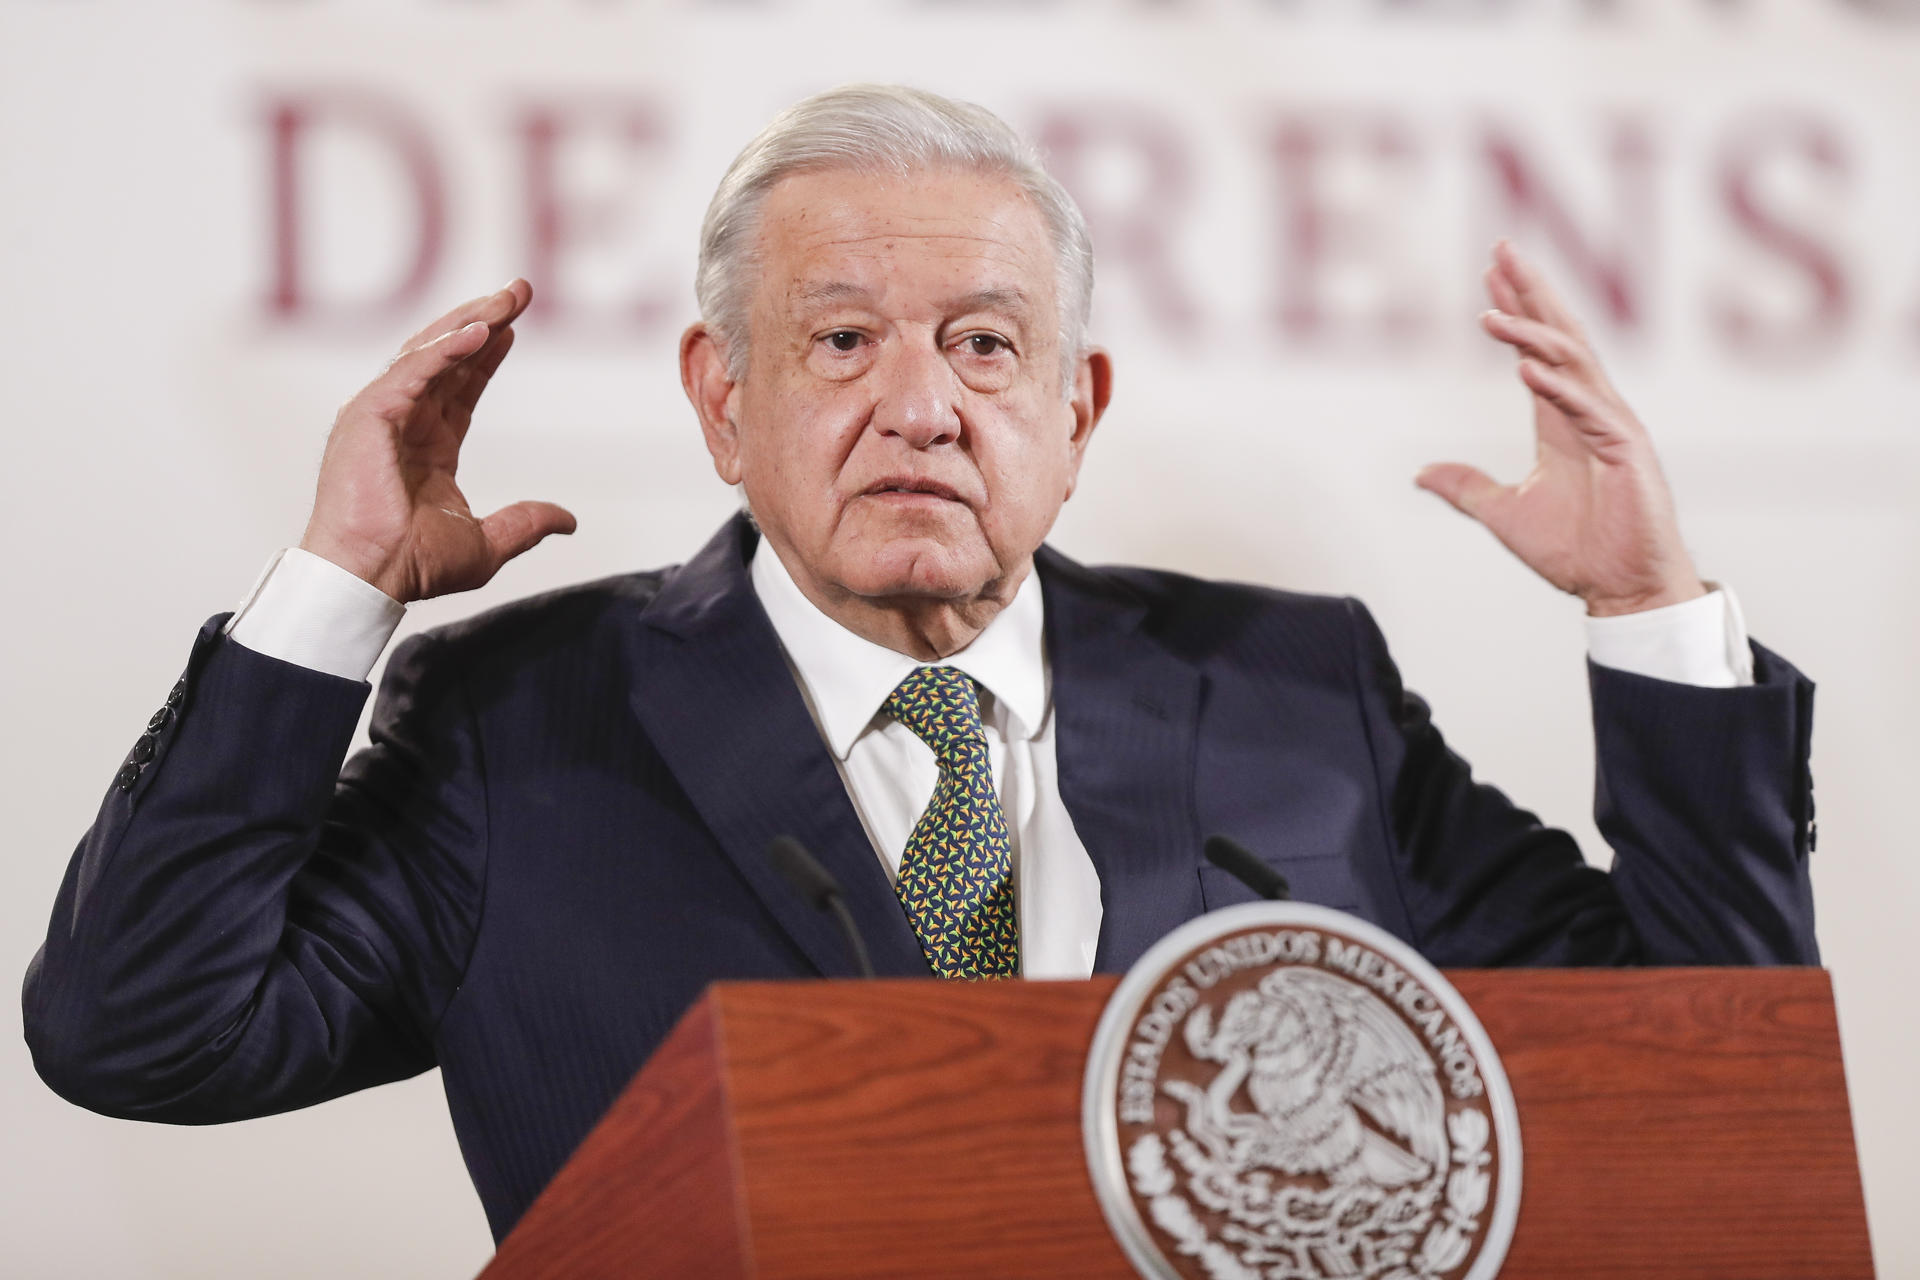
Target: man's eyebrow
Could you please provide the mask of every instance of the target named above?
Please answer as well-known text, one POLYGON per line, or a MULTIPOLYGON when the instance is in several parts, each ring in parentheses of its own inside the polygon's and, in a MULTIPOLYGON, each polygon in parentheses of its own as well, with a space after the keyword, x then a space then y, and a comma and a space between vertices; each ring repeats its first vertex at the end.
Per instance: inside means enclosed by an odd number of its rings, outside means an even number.
POLYGON ((871 294, 864 286, 848 281, 831 280, 801 286, 790 297, 796 310, 848 301, 864 301, 870 299, 871 294))
POLYGON ((1022 321, 1027 320, 1033 313, 1034 307, 1027 294, 1019 288, 1010 286, 986 287, 961 295, 949 304, 949 309, 957 314, 978 311, 1000 311, 1022 321))

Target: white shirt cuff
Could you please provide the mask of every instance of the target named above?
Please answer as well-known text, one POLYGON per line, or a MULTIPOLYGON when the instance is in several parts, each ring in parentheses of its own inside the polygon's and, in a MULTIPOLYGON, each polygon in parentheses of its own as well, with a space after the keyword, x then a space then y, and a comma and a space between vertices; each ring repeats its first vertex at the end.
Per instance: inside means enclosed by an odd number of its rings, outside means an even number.
POLYGON ((321 557, 297 548, 288 548, 275 555, 224 628, 229 637, 246 648, 270 657, 351 680, 365 681, 404 616, 405 606, 357 576, 321 557))
POLYGON ((1754 682, 1752 653, 1742 612, 1732 591, 1711 582, 1706 596, 1678 604, 1626 615, 1587 619, 1589 657, 1598 665, 1676 683, 1723 688, 1751 686, 1754 682))

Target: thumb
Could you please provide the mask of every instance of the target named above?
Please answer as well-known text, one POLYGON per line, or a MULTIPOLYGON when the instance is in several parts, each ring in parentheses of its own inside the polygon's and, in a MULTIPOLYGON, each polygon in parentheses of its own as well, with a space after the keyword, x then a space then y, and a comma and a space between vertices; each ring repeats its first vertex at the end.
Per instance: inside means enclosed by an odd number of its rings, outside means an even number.
POLYGON ((1476 468, 1461 463, 1443 463, 1427 466, 1416 476, 1416 485, 1443 498, 1460 512, 1483 523, 1487 523, 1494 507, 1507 496, 1508 487, 1500 484, 1476 468))
POLYGON ((481 528, 497 567, 527 551, 551 534, 571 534, 577 526, 576 518, 564 508, 549 502, 521 501, 500 509, 481 520, 481 528))

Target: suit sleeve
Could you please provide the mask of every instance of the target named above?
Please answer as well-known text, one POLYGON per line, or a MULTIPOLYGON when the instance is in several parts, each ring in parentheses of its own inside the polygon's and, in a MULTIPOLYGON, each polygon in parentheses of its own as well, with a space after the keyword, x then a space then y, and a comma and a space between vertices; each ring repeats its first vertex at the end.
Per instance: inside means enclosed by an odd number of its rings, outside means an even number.
POLYGON ((1812 683, 1779 657, 1755 644, 1755 685, 1711 690, 1589 665, 1597 759, 1596 818, 1615 855, 1610 873, 1588 866, 1572 839, 1473 778, 1466 762, 1448 748, 1422 700, 1404 689, 1380 632, 1363 606, 1348 602, 1360 658, 1357 691, 1374 758, 1395 878, 1419 949, 1440 966, 1623 964, 1706 965, 1818 963, 1808 865, 1811 811, 1810 752, 1812 683))
POLYGON ((469 956, 485 886, 484 784, 473 722, 453 664, 424 636, 396 649, 375 711, 372 746, 341 769, 368 686, 266 657, 222 637, 218 617, 202 630, 170 705, 156 714, 70 861, 41 950, 29 966, 22 1001, 27 1038, 39 1073, 63 1097, 104 1114, 179 1123, 209 1123, 287 1110, 420 1072, 434 1065, 433 1033, 469 956))

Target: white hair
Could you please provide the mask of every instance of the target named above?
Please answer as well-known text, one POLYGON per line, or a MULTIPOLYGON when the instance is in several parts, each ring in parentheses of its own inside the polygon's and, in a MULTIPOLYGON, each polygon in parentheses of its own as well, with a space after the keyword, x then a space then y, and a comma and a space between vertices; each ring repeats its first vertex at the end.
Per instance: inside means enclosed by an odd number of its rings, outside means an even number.
POLYGON ((767 193, 786 176, 809 171, 846 170, 903 178, 944 166, 1009 177, 1032 201, 1046 224, 1054 250, 1064 393, 1071 394, 1074 363, 1083 350, 1093 284, 1092 248, 1085 219, 1068 193, 1045 169, 1037 149, 986 108, 899 85, 847 85, 815 95, 784 110, 735 158, 716 190, 702 224, 696 293, 702 319, 725 348, 730 377, 739 381, 747 369, 749 313, 755 280, 760 215, 767 193))

